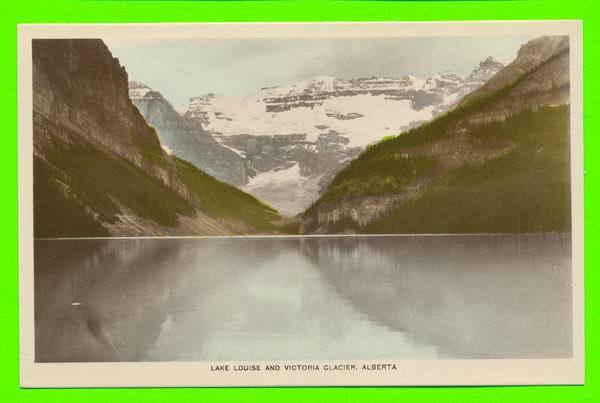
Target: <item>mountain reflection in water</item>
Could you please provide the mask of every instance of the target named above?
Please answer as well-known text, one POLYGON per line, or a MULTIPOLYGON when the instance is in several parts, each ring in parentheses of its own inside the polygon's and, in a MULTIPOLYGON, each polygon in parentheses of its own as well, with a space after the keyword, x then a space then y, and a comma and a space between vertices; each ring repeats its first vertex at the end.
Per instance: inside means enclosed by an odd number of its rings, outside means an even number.
POLYGON ((35 241, 35 308, 36 362, 91 361, 266 360, 411 358, 562 358, 571 356, 571 235, 545 235, 516 236, 419 236, 351 237, 80 240, 35 241))

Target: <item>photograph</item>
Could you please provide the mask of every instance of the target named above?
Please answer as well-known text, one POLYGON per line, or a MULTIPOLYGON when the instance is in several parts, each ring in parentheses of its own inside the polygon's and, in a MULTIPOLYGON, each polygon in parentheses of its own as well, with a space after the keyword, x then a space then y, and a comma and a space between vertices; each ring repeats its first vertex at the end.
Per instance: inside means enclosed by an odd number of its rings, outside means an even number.
POLYGON ((581 24, 577 21, 493 21, 410 23, 33 24, 19 26, 19 162, 21 282, 21 384, 26 387, 99 386, 200 386, 582 384, 583 378, 583 193, 581 24))

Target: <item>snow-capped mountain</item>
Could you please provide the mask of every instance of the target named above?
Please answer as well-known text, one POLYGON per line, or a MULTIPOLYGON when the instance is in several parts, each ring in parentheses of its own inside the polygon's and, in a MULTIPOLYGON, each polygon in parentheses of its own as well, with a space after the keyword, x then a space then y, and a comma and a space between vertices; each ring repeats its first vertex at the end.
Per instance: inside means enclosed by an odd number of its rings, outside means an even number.
MULTIPOLYGON (((263 88, 258 95, 246 97, 208 94, 192 98, 188 108, 181 118, 188 122, 195 122, 223 148, 228 150, 227 158, 232 159, 233 153, 246 169, 241 173, 239 163, 229 162, 226 166, 236 166, 235 176, 230 173, 216 175, 252 194, 285 213, 293 215, 301 212, 313 202, 337 172, 366 146, 388 135, 396 135, 450 109, 467 94, 480 86, 504 66, 495 59, 490 57, 483 61, 466 78, 452 73, 441 73, 426 79, 410 76, 395 78, 374 76, 348 79, 320 76, 283 86, 263 88)), ((133 98, 142 99, 153 93, 136 85, 131 88, 130 95, 148 120, 149 110, 133 98)), ((174 133, 160 135, 173 143, 167 145, 172 149, 181 149, 178 139, 184 140, 183 136, 174 133)), ((161 121, 162 132, 172 126, 181 127, 182 123, 166 124, 161 121)), ((211 156, 215 156, 213 144, 211 156)))
POLYGON ((482 86, 485 82, 499 71, 505 66, 505 63, 491 56, 489 56, 476 67, 467 78, 467 81, 471 83, 475 86, 482 86))
POLYGON ((205 129, 219 136, 242 134, 258 135, 293 134, 303 133, 307 135, 307 140, 314 141, 323 133, 333 130, 347 138, 350 146, 363 147, 388 135, 394 135, 449 109, 461 98, 481 85, 504 66, 491 56, 483 61, 466 77, 450 73, 441 73, 426 79, 410 76, 395 78, 373 76, 351 79, 344 79, 321 76, 284 86, 263 88, 258 95, 250 97, 240 97, 210 94, 192 98, 185 116, 200 119, 205 129))

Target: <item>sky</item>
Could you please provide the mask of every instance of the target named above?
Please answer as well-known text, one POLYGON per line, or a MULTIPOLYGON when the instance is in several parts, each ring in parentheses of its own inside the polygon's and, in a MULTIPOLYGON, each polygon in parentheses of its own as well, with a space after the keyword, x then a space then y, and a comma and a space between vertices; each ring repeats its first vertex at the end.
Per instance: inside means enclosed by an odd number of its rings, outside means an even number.
POLYGON ((426 78, 440 72, 451 72, 464 76, 469 74, 478 63, 490 55, 505 62, 513 61, 520 46, 532 38, 527 36, 492 36, 446 37, 389 38, 247 39, 157 40, 147 41, 105 40, 110 50, 126 68, 132 80, 140 81, 160 92, 179 110, 185 110, 190 97, 211 93, 248 96, 257 94, 262 87, 284 85, 321 75, 326 75, 339 78, 354 78, 374 75, 378 76, 397 77, 409 75, 426 78))

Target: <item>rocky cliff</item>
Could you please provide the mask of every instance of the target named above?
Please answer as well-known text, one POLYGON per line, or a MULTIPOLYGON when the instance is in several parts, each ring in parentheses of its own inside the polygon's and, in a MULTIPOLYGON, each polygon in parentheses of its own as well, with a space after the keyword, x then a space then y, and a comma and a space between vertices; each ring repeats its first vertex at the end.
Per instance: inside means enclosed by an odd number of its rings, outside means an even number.
POLYGON ((247 183, 247 173, 245 161, 238 153, 220 144, 211 135, 204 131, 200 122, 180 115, 166 99, 158 91, 154 91, 143 83, 132 81, 129 85, 129 97, 149 123, 156 129, 162 143, 168 151, 192 163, 204 171, 218 179, 237 186, 247 183))
MULTIPOLYGON (((536 69, 545 69, 551 72, 547 78, 536 82, 529 76, 527 81, 532 87, 541 84, 548 85, 552 85, 554 79, 560 82, 554 82, 555 85, 559 85, 568 84, 569 76, 565 71, 568 73, 568 67, 569 42, 568 37, 558 36, 543 36, 530 41, 522 46, 518 51, 516 59, 496 74, 483 85, 463 98, 460 104, 465 105, 479 98, 490 95, 499 90, 511 84, 515 83, 526 74, 530 73, 536 69), (549 61, 558 62, 559 66, 560 72, 552 72, 556 67, 551 63, 545 63, 549 61)), ((536 88, 530 88, 527 92, 531 92, 536 88)), ((539 87, 538 91, 544 89, 539 87)))
POLYGON ((34 229, 36 237, 55 237, 111 235, 222 234, 268 232, 277 231, 275 223, 280 217, 276 212, 250 196, 213 178, 165 151, 156 133, 128 98, 128 74, 101 40, 33 40, 33 123, 34 161, 34 229), (236 210, 233 214, 222 207, 232 205, 236 210))
POLYGON ((542 37, 525 44, 514 61, 461 101, 459 107, 429 123, 369 148, 337 175, 325 193, 302 215, 304 232, 417 232, 528 232, 568 230, 570 225, 569 150, 569 62, 568 39, 561 37, 542 37))

